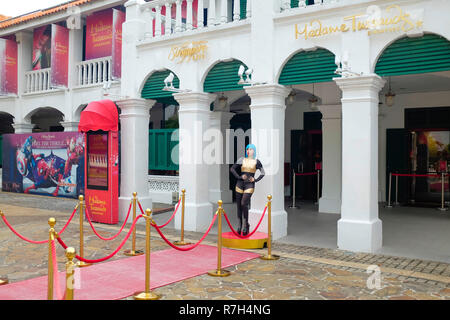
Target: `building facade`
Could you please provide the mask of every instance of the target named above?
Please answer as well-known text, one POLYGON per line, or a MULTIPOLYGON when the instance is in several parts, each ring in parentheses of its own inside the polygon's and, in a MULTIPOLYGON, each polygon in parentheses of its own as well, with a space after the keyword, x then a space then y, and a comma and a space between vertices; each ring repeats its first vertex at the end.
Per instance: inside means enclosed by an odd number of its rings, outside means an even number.
MULTIPOLYGON (((275 240, 286 236, 288 223, 285 196, 292 196, 292 172, 312 172, 321 167, 320 190, 316 191, 315 179, 300 181, 295 192, 307 199, 319 198, 318 211, 339 215, 337 246, 344 250, 375 252, 383 246, 383 230, 378 207, 388 199, 389 172, 447 171, 448 167, 435 169, 432 161, 447 161, 450 123, 450 21, 446 15, 450 10, 450 2, 443 0, 332 0, 326 1, 258 0, 131 0, 126 2, 92 1, 79 7, 86 13, 102 6, 124 5, 126 20, 122 27, 122 67, 120 80, 114 79, 109 90, 99 83, 77 86, 77 66, 83 65, 79 46, 72 44, 69 77, 73 83, 66 89, 29 92, 30 52, 30 36, 24 29, 27 24, 2 29, 0 36, 15 33, 19 42, 19 95, 0 98, 0 111, 13 116, 16 133, 31 130, 30 121, 34 111, 45 106, 62 106, 55 108, 63 114, 62 126, 75 129, 83 104, 109 96, 121 109, 121 185, 120 212, 124 212, 130 200, 125 196, 137 190, 143 205, 151 207, 152 197, 148 190, 149 124, 152 120, 152 109, 172 110, 179 126, 179 188, 186 188, 186 230, 204 231, 211 221, 214 203, 220 199, 232 203, 233 184, 229 177, 229 167, 243 150, 245 143, 223 142, 245 137, 257 146, 258 157, 266 168, 266 176, 258 183, 251 201, 250 224, 254 226, 261 216, 269 193, 272 197, 272 229, 275 240), (220 162, 206 162, 203 154, 215 140, 218 144, 220 162), (429 146, 423 157, 424 140, 439 140, 438 148, 429 146), (443 138, 439 138, 429 132, 438 132, 443 138)), ((425 189, 420 189, 420 181, 401 183, 396 189, 413 191, 415 199, 433 197, 430 187, 434 183, 427 180, 425 189)), ((70 43, 80 43, 82 31, 70 30, 70 43)), ((267 218, 260 228, 267 227, 267 218)), ((174 224, 180 228, 180 218, 174 224)))

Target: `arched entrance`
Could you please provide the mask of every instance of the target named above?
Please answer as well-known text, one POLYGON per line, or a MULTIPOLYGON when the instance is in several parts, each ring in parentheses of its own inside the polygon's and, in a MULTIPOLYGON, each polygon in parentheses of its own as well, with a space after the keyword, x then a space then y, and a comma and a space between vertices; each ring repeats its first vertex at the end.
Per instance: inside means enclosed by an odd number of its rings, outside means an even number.
MULTIPOLYGON (((149 135, 149 167, 148 167, 150 191, 153 201, 164 203, 171 204, 178 190, 177 185, 173 180, 178 178, 179 163, 178 158, 178 130, 179 126, 178 115, 179 106, 177 102, 173 97, 173 92, 163 90, 165 85, 164 81, 172 72, 171 70, 155 71, 150 75, 143 86, 141 93, 141 98, 157 100, 150 110, 149 135)), ((179 78, 174 73, 173 86, 179 89, 180 83, 179 78)))
POLYGON ((220 199, 225 203, 232 203, 235 199, 235 195, 234 190, 236 182, 235 178, 230 172, 230 167, 234 164, 236 160, 242 156, 245 144, 250 142, 249 129, 251 129, 250 112, 248 108, 250 100, 244 90, 244 86, 240 81, 239 71, 241 68, 244 72, 242 79, 247 79, 245 73, 248 69, 247 65, 240 60, 235 59, 225 61, 221 61, 213 65, 209 70, 204 78, 203 87, 204 92, 215 93, 218 97, 211 107, 212 115, 211 120, 211 128, 219 130, 224 138, 223 153, 221 164, 215 164, 208 170, 211 176, 210 183, 210 201, 216 203, 220 199), (229 137, 226 133, 227 129, 231 129, 231 134, 229 137), (227 144, 225 139, 229 139, 229 147, 227 150, 227 144))
POLYGON ((445 253, 441 251, 445 246, 445 238, 448 234, 449 223, 436 208, 442 207, 442 176, 444 176, 444 207, 448 207, 450 199, 449 179, 447 174, 450 170, 450 40, 435 34, 426 34, 415 38, 403 37, 393 42, 381 52, 374 68, 375 72, 387 81, 380 94, 379 141, 379 200, 389 202, 389 178, 392 173, 390 200, 395 207, 391 209, 381 208, 380 212, 383 222, 383 250, 399 251, 403 253, 441 260, 445 253), (414 233, 414 237, 396 236, 414 233))
POLYGON ((64 121, 64 114, 60 111, 55 108, 51 107, 43 107, 36 109, 29 113, 25 118, 29 120, 30 123, 35 125, 32 132, 53 132, 64 131, 64 127, 61 124, 62 121, 64 121))
MULTIPOLYGON (((287 134, 285 147, 286 169, 287 173, 286 180, 287 193, 292 197, 294 193, 293 186, 293 177, 296 176, 295 198, 301 201, 306 200, 316 202, 320 196, 332 197, 334 204, 325 206, 325 197, 322 201, 323 205, 318 210, 322 212, 340 213, 339 189, 336 185, 340 183, 340 178, 335 170, 340 170, 339 165, 328 163, 329 159, 325 154, 331 151, 325 149, 332 144, 341 143, 335 138, 340 138, 340 132, 327 132, 326 136, 331 139, 324 139, 323 126, 329 124, 328 115, 324 115, 325 112, 329 113, 329 109, 341 109, 336 104, 331 108, 318 107, 324 104, 330 104, 330 101, 339 101, 339 94, 333 78, 337 77, 336 72, 335 55, 327 49, 318 48, 312 51, 301 51, 290 57, 281 70, 278 83, 291 88, 291 92, 287 100, 286 119, 286 130, 287 134), (317 179, 317 175, 297 175, 302 174, 316 173, 320 169, 322 174, 322 166, 324 176, 317 179), (333 186, 327 185, 333 183, 333 186)), ((340 130, 340 124, 333 124, 333 130, 340 130)))

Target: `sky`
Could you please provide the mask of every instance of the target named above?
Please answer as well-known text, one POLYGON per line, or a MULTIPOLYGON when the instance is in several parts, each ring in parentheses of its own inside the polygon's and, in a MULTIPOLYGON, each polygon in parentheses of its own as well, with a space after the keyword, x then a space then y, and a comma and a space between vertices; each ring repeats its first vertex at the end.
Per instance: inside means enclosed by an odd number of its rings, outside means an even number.
POLYGON ((31 12, 37 10, 46 8, 63 3, 68 2, 68 0, 0 0, 0 14, 7 16, 12 16, 12 17, 20 15, 31 12))

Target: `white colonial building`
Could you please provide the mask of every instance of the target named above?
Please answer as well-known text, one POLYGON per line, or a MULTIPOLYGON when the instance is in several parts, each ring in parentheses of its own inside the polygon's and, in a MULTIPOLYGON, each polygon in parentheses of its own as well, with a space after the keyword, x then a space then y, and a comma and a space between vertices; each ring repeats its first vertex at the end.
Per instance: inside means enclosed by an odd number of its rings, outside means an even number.
MULTIPOLYGON (((0 111, 13 116, 15 132, 32 131, 33 114, 50 106, 62 114, 58 121, 66 128, 75 129, 83 105, 109 96, 121 109, 121 214, 125 213, 131 192, 137 191, 144 206, 151 206, 153 198, 170 202, 174 191, 186 190, 186 230, 205 231, 210 222, 218 199, 231 203, 234 186, 229 174, 229 166, 243 153, 244 143, 236 145, 233 134, 228 129, 242 129, 235 136, 245 137, 257 146, 257 156, 266 168, 266 175, 257 185, 251 203, 250 224, 254 226, 261 216, 268 194, 272 195, 272 229, 275 240, 286 236, 288 231, 287 196, 292 196, 292 172, 312 172, 321 161, 319 212, 340 215, 337 224, 337 247, 344 250, 375 252, 383 246, 383 224, 379 217, 379 207, 387 201, 389 173, 430 172, 436 151, 442 161, 446 159, 446 138, 423 155, 421 136, 431 139, 429 132, 450 132, 450 2, 445 0, 192 0, 115 1, 99 0, 80 5, 82 16, 104 7, 124 5, 126 20, 123 25, 122 77, 112 81, 109 89, 102 84, 105 78, 93 76, 82 82, 84 66, 108 63, 108 57, 95 61, 83 61, 81 46, 84 31, 71 30, 70 86, 65 89, 51 89, 34 84, 47 71, 31 72, 31 46, 29 28, 67 18, 63 12, 0 29, 0 36, 15 33, 19 46, 19 93, 17 97, 0 97, 0 111), (154 168, 178 171, 179 179, 156 177, 149 192, 148 174, 149 164, 162 153, 160 145, 149 139, 149 127, 159 131, 159 123, 170 119, 177 119, 179 127, 179 164, 175 167, 168 165, 154 168), (208 132, 213 127, 222 133, 222 163, 209 163, 200 156, 216 137, 208 132), (163 90, 165 79, 171 80, 175 89, 163 90), (199 151, 199 161, 182 160, 199 151), (239 70, 247 72, 240 77, 239 70)), ((402 180, 397 187, 405 201, 433 202, 433 181, 425 181, 426 189, 420 189, 418 180, 413 183, 402 180)), ((305 200, 317 198, 316 177, 297 176, 296 195, 305 200)), ((166 159, 172 148, 166 146, 162 158, 166 159)), ((174 225, 180 228, 180 217, 174 225)), ((268 226, 265 220, 260 228, 268 226)))

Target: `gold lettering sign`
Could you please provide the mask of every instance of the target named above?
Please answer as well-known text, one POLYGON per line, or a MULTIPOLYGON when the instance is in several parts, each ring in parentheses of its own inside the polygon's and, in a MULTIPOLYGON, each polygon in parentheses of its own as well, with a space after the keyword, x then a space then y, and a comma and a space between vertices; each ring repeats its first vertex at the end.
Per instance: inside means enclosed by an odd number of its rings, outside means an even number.
POLYGON ((178 60, 178 63, 189 62, 192 60, 195 61, 201 60, 206 58, 207 49, 208 49, 207 45, 207 41, 194 41, 190 42, 187 42, 179 46, 173 46, 170 51, 168 59, 172 61, 178 60))
POLYGON ((295 36, 297 40, 301 36, 306 40, 313 38, 335 33, 353 31, 351 32, 367 31, 368 35, 391 32, 397 32, 401 31, 406 33, 416 28, 418 29, 423 26, 423 21, 419 19, 415 19, 411 17, 411 14, 404 12, 400 6, 396 5, 392 5, 386 8, 386 13, 390 15, 387 18, 382 16, 378 17, 366 18, 368 14, 357 14, 350 16, 344 17, 342 24, 332 25, 325 25, 319 20, 313 20, 308 24, 306 24, 302 27, 297 24, 295 26, 295 36))

